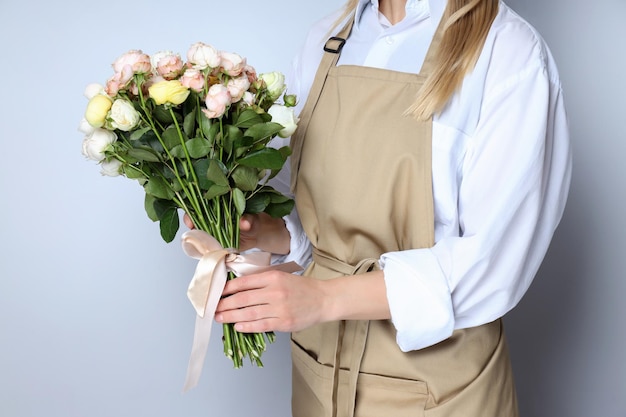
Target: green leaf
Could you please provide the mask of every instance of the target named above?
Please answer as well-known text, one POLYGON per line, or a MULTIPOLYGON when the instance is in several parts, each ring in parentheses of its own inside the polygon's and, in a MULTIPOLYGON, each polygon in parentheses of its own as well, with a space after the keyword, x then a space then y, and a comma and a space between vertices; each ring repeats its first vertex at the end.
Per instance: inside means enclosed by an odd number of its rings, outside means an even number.
POLYGON ((158 105, 153 109, 152 114, 156 119, 158 121, 161 123, 166 124, 173 123, 173 119, 168 109, 164 108, 166 107, 162 105, 158 105))
POLYGON ((238 166, 233 172, 231 176, 234 182, 236 187, 244 191, 253 191, 257 188, 258 182, 258 169, 250 167, 244 166, 238 166))
POLYGON ((147 132, 151 130, 151 128, 149 127, 145 127, 132 131, 129 137, 130 141, 135 141, 141 139, 144 135, 147 132))
POLYGON ((182 143, 178 145, 173 147, 169 150, 170 153, 174 158, 185 159, 186 157, 182 143))
POLYGON ((185 144, 188 150, 190 156, 195 159, 200 158, 206 156, 210 153, 211 149, 211 144, 207 139, 203 138, 196 138, 188 140, 185 144))
POLYGON ((268 194, 262 193, 257 193, 248 199, 246 203, 246 211, 252 214, 264 212, 266 207, 270 204, 270 198, 268 194))
POLYGON ((243 165, 263 169, 270 169, 272 170, 281 169, 284 163, 284 160, 280 151, 276 149, 267 147, 253 152, 238 160, 237 162, 243 165))
POLYGON ((225 137, 223 142, 223 146, 226 151, 229 155, 232 153, 234 143, 236 143, 243 138, 243 133, 238 127, 231 125, 226 125, 224 129, 225 131, 225 137))
POLYGON ((150 219, 154 222, 158 221, 158 216, 155 209, 154 205, 156 201, 157 201, 155 197, 151 195, 146 193, 145 195, 144 202, 144 207, 147 214, 149 218, 150 219))
POLYGON ((277 123, 273 122, 269 122, 265 123, 262 123, 252 126, 246 131, 245 136, 252 137, 256 141, 258 141, 271 138, 277 135, 283 128, 283 126, 277 123))
POLYGON ((234 154, 234 158, 236 159, 241 157, 250 151, 254 145, 254 141, 252 138, 243 136, 237 140, 233 143, 233 147, 235 151, 234 154))
POLYGON ((259 123, 263 123, 263 119, 256 111, 251 108, 247 108, 243 110, 233 122, 236 127, 243 128, 248 128, 254 125, 259 123))
POLYGON ((214 184, 224 186, 229 186, 228 180, 226 176, 227 170, 219 160, 214 159, 210 159, 208 168, 206 178, 214 183, 214 184))
POLYGON ((211 184, 208 188, 207 192, 203 195, 206 200, 211 200, 216 197, 223 195, 229 192, 231 187, 227 186, 219 185, 215 184, 211 184))
POLYGON ((165 214, 168 210, 173 209, 177 209, 176 203, 171 200, 165 200, 156 198, 152 195, 146 194, 144 200, 144 207, 148 216, 151 220, 155 222, 160 220, 165 214))
POLYGON ((273 203, 269 204, 265 210, 266 213, 275 218, 280 218, 285 216, 291 213, 293 209, 295 201, 290 199, 284 202, 275 204, 273 203))
POLYGON ((153 130, 148 130, 139 140, 132 142, 134 148, 143 148, 148 147, 154 150, 158 153, 163 152, 163 148, 156 135, 153 130))
POLYGON ((162 160, 157 153, 153 150, 149 148, 130 148, 127 153, 133 158, 138 161, 156 162, 160 162, 162 160))
POLYGON ((290 146, 284 146, 278 149, 278 150, 281 154, 282 155, 284 160, 288 160, 286 159, 292 154, 292 150, 290 146))
POLYGON ((198 116, 198 122, 201 130, 204 136, 212 142, 213 142, 216 133, 219 126, 217 123, 212 123, 211 119, 210 119, 201 111, 198 116))
POLYGON ((204 190, 208 190, 213 184, 213 182, 209 180, 207 176, 207 172, 209 168, 209 159, 200 159, 194 161, 192 165, 193 165, 196 175, 198 179, 200 188, 204 190))
POLYGON ((183 130, 187 136, 195 136, 195 120, 196 116, 195 109, 195 104, 194 106, 189 106, 188 110, 186 105, 185 107, 187 112, 183 120, 183 130))
POLYGON ((175 237, 179 229, 179 217, 176 208, 173 207, 166 210, 160 218, 160 233, 164 241, 167 243, 171 242, 175 237))
POLYGON ((274 204, 282 203, 290 200, 292 199, 274 190, 273 192, 269 193, 271 203, 274 204))
POLYGON ((166 182, 160 177, 153 177, 148 180, 144 186, 145 192, 157 198, 169 200, 173 199, 174 193, 166 182))
POLYGON ((188 138, 186 138, 183 133, 183 137, 181 141, 181 136, 178 131, 174 125, 169 125, 162 134, 161 137, 167 149, 169 150, 178 145, 184 142, 188 138))
POLYGON ((157 219, 161 219, 165 214, 168 210, 173 209, 171 208, 176 209, 178 208, 176 204, 173 200, 155 199, 153 205, 157 218, 157 219))
POLYGON ((246 201, 244 193, 240 189, 236 188, 234 188, 232 192, 232 195, 235 207, 239 216, 243 215, 244 212, 246 208, 246 201))
MULTIPOLYGON (((283 158, 283 165, 291 154, 292 150, 289 146, 285 146, 278 149, 278 150, 283 158)), ((282 167, 281 165, 281 168, 271 170, 270 174, 268 175, 268 179, 272 179, 273 178, 281 171, 282 167)))
POLYGON ((137 167, 133 165, 124 165, 123 167, 123 171, 125 176, 130 179, 142 179, 146 178, 146 175, 137 167))

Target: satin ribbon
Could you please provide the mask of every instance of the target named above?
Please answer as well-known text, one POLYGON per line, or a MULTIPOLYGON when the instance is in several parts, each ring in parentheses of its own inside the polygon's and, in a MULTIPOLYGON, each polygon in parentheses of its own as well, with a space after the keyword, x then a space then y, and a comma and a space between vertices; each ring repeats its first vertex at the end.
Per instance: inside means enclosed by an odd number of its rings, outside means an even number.
POLYGON ((200 378, 210 338, 215 311, 227 280, 228 270, 238 276, 270 270, 279 270, 292 273, 303 269, 297 263, 291 262, 283 264, 271 265, 271 253, 259 251, 242 254, 231 248, 223 248, 217 240, 206 232, 195 229, 185 232, 182 236, 182 249, 188 256, 199 260, 193 277, 189 285, 187 295, 197 314, 196 318, 193 343, 184 389, 186 391, 196 386, 200 378))

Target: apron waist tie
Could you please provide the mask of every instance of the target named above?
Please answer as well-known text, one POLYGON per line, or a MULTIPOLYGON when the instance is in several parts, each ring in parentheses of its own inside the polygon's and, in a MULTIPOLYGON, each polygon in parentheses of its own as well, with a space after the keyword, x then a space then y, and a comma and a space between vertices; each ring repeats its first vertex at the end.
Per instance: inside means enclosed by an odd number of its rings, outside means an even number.
MULTIPOLYGON (((370 322, 367 320, 360 320, 356 321, 349 321, 355 325, 354 341, 351 347, 353 351, 351 357, 349 369, 348 390, 348 395, 342 405, 345 411, 341 414, 350 417, 354 417, 354 413, 356 405, 356 394, 358 378, 367 340, 370 322)), ((337 272, 343 275, 355 275, 379 269, 378 259, 368 258, 362 260, 355 266, 348 264, 320 251, 316 248, 313 248, 313 261, 319 265, 337 272)), ((339 383, 340 359, 347 322, 344 320, 340 320, 337 337, 333 367, 333 376, 331 396, 332 400, 332 417, 337 417, 339 408, 338 388, 339 383)))

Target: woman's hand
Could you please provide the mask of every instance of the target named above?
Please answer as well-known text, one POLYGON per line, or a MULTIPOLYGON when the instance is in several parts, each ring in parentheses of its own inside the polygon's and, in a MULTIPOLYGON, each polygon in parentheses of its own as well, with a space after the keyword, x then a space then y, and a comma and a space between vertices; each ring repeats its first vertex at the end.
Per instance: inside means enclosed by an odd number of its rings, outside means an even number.
POLYGON ((260 213, 256 214, 244 214, 241 219, 240 224, 240 251, 257 248, 267 252, 284 255, 289 253, 290 249, 290 235, 282 218, 274 218, 265 213, 260 213))
POLYGON ((330 310, 324 303, 328 298, 323 289, 323 282, 312 278, 295 275, 279 271, 270 271, 252 275, 242 276, 227 282, 223 293, 223 297, 218 304, 215 317, 216 321, 223 323, 236 323, 235 328, 239 333, 277 331, 288 332, 300 330, 325 320, 324 313, 330 310))
POLYGON ((383 271, 376 271, 356 276, 347 276, 326 280, 318 280, 313 278, 291 274, 279 271, 268 271, 262 273, 239 277, 227 282, 221 299, 217 306, 215 318, 220 323, 235 323, 235 330, 242 332, 255 332, 278 331, 289 332, 298 331, 319 323, 344 319, 349 320, 365 319, 370 320, 387 319, 391 317, 387 300, 383 271))
MULTIPOLYGON (((288 254, 290 249, 290 235, 282 218, 273 218, 264 212, 257 214, 244 214, 240 221, 240 245, 239 249, 243 251, 254 248, 276 254, 288 254)), ((189 216, 186 213, 183 218, 184 223, 191 229, 195 227, 189 216)))

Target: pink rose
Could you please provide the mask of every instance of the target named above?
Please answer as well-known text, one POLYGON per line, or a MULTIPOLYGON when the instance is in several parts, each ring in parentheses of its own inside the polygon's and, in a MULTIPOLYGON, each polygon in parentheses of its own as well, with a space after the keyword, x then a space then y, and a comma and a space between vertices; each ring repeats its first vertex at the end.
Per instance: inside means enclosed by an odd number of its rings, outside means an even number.
POLYGON ((244 71, 248 78, 251 84, 253 84, 257 81, 258 77, 257 73, 254 67, 250 66, 251 65, 247 65, 244 67, 244 71))
POLYGON ((229 79, 226 86, 230 94, 233 103, 238 102, 243 96, 250 86, 250 83, 246 74, 242 74, 242 75, 229 79))
POLYGON ((126 90, 133 76, 132 68, 129 66, 123 68, 120 72, 116 72, 106 83, 105 90, 109 96, 114 97, 121 90, 126 90))
POLYGON ((221 84, 215 84, 209 88, 207 96, 205 100, 206 108, 201 110, 210 118, 219 118, 225 113, 226 109, 231 103, 231 97, 227 87, 221 84))
POLYGON ((210 45, 205 44, 201 42, 197 42, 191 46, 187 53, 187 58, 190 64, 196 69, 203 70, 208 68, 213 69, 219 67, 221 60, 219 52, 215 48, 210 45))
POLYGON ((149 56, 140 50, 131 50, 121 56, 112 64, 113 68, 116 73, 121 73, 129 68, 132 73, 135 74, 149 73, 152 68, 149 56))
POLYGON ((155 70, 157 75, 161 76, 167 80, 171 80, 177 78, 183 70, 183 63, 180 55, 169 51, 162 51, 152 56, 152 66, 155 70))
POLYGON ((197 92, 201 92, 204 88, 205 83, 205 79, 204 74, 200 71, 194 68, 186 69, 180 79, 182 85, 192 90, 197 92))
POLYGON ((237 76, 241 74, 244 69, 246 65, 246 59, 237 54, 233 53, 225 52, 220 52, 221 62, 222 71, 226 74, 230 76, 237 76))

